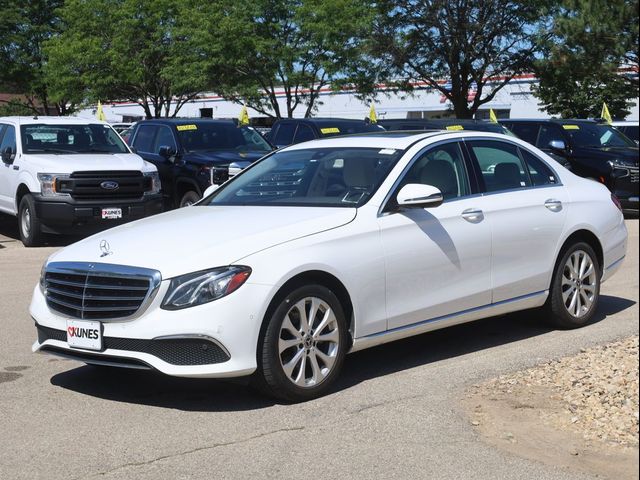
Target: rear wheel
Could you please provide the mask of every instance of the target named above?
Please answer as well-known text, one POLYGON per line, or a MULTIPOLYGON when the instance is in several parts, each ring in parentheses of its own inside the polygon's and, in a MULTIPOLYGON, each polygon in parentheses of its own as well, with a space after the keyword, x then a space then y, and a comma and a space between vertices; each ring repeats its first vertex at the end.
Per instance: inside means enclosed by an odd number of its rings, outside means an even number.
POLYGON ((331 388, 341 369, 348 343, 348 335, 346 322, 342 307, 336 296, 328 288, 318 285, 310 285, 294 290, 282 300, 270 317, 259 351, 259 360, 261 367, 256 375, 257 385, 269 395, 288 401, 304 401, 323 395, 331 388))
POLYGON ((19 205, 18 216, 20 236, 23 243, 26 247, 33 247, 42 245, 44 236, 41 227, 41 223, 36 214, 35 202, 31 194, 27 194, 22 197, 19 205))
POLYGON ((564 252, 557 265, 546 306, 550 321, 554 325, 561 328, 577 328, 585 325, 591 320, 597 308, 599 297, 601 272, 597 257, 592 247, 586 243, 582 242, 573 245, 564 252))
POLYGON ((182 197, 179 204, 180 208, 192 205, 200 200, 200 197, 197 192, 193 191, 187 191, 182 197))

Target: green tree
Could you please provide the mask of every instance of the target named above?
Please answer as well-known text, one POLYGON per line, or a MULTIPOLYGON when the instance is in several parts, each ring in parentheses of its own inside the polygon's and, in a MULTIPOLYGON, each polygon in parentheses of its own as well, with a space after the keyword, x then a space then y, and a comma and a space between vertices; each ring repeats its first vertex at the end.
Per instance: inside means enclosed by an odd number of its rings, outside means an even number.
POLYGON ((94 100, 122 100, 138 103, 143 109, 147 118, 175 116, 185 103, 195 98, 204 87, 199 76, 185 76, 184 72, 176 73, 172 66, 180 63, 184 57, 180 48, 176 48, 175 27, 179 2, 171 0, 67 0, 61 10, 64 29, 61 35, 51 40, 46 46, 49 57, 48 71, 54 89, 64 90, 80 82, 88 98, 94 100))
POLYGON ((240 104, 244 103, 263 114, 279 118, 290 117, 300 108, 304 109, 304 116, 310 116, 318 106, 320 92, 342 77, 345 68, 361 59, 359 47, 371 24, 373 17, 367 2, 359 0, 260 0, 250 1, 218 0, 210 2, 184 1, 179 32, 183 48, 192 56, 182 67, 186 74, 193 71, 206 74, 210 87, 225 98, 240 104))
POLYGON ((439 92, 451 102, 454 113, 459 118, 471 118, 481 105, 491 101, 502 88, 517 75, 530 69, 536 46, 534 32, 536 26, 544 16, 546 1, 491 0, 382 0, 378 5, 379 14, 367 50, 372 59, 370 71, 361 71, 356 77, 356 82, 363 93, 374 93, 375 82, 402 77, 403 82, 395 82, 397 87, 410 91, 414 82, 418 81, 439 92), (470 99, 469 92, 474 89, 476 94, 470 99))
POLYGON ((544 108, 550 114, 576 118, 599 117, 603 102, 606 102, 613 117, 626 117, 632 100, 638 96, 638 1, 620 0, 565 0, 556 13, 543 46, 543 57, 535 63, 535 72, 541 83, 533 90, 544 108), (622 74, 621 68, 635 70, 636 76, 622 74))
MULTIPOLYGON (((2 64, 0 71, 0 90, 21 95, 13 100, 10 110, 15 112, 20 103, 34 113, 38 113, 40 107, 48 112, 50 108, 54 108, 62 115, 70 113, 79 99, 76 90, 59 90, 54 93, 49 87, 46 73, 47 57, 43 45, 58 34, 60 26, 57 10, 62 4, 62 0, 34 0, 17 2, 9 0, 0 0, 0 10, 2 17, 0 24, 0 60, 2 64)), ((25 108, 17 110, 24 112, 25 108)))

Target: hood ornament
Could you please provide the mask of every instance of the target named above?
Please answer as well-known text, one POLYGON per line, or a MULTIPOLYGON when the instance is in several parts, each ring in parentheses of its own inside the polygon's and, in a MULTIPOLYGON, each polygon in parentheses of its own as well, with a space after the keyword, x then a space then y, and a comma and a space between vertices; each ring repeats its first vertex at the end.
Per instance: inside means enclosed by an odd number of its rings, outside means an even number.
POLYGON ((101 253, 100 258, 104 257, 112 254, 114 253, 110 250, 110 246, 107 241, 103 239, 100 243, 99 246, 101 253))

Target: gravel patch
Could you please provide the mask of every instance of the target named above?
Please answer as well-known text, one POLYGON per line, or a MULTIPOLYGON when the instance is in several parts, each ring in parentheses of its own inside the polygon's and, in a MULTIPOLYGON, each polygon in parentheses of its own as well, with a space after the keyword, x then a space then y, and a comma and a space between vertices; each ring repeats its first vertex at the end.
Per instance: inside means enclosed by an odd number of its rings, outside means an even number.
POLYGON ((543 387, 551 392, 551 399, 559 401, 561 408, 539 411, 542 421, 556 428, 571 430, 581 434, 586 441, 601 441, 611 446, 638 447, 639 398, 638 369, 639 362, 638 351, 639 340, 637 335, 617 342, 582 350, 577 355, 563 358, 526 370, 496 378, 480 386, 493 394, 516 395, 523 391, 543 387))

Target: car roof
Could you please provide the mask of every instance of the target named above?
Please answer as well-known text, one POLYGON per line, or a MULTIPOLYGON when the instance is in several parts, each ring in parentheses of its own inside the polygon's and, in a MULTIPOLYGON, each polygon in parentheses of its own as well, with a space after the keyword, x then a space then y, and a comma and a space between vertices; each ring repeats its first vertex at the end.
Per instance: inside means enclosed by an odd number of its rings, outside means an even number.
POLYGON ((165 124, 169 125, 186 124, 195 124, 193 123, 201 124, 205 123, 212 124, 235 124, 235 121, 230 119, 216 119, 196 117, 194 118, 163 118, 145 119, 138 122, 136 124, 154 123, 165 124))
POLYGON ((320 125, 327 125, 344 123, 361 124, 366 124, 365 120, 361 119, 335 118, 321 117, 315 117, 311 118, 284 118, 277 121, 282 122, 288 121, 300 123, 308 123, 320 125))
POLYGON ((593 119, 562 119, 549 118, 545 119, 499 119, 499 123, 524 123, 528 122, 545 123, 570 124, 583 123, 598 124, 603 122, 593 119))
POLYGON ((640 123, 637 119, 636 121, 614 121, 612 122, 612 126, 638 126, 640 123))
POLYGON ((7 117, 0 117, 0 122, 7 122, 21 125, 32 124, 71 125, 76 125, 99 124, 109 125, 107 122, 89 118, 54 116, 9 116, 7 117))
POLYGON ((445 130, 431 131, 399 131, 364 133, 323 138, 296 144, 284 148, 281 150, 297 150, 311 148, 372 148, 404 150, 422 140, 430 139, 436 140, 451 138, 493 138, 512 141, 517 140, 513 137, 501 134, 490 132, 463 130, 449 131, 445 130))

